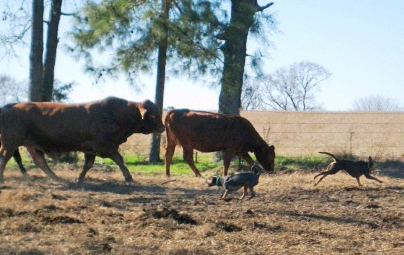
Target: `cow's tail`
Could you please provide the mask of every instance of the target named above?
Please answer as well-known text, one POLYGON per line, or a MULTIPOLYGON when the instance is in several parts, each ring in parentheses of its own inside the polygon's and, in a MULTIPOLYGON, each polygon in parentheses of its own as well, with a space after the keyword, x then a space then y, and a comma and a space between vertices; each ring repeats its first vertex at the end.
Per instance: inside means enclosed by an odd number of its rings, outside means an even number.
POLYGON ((165 149, 167 150, 168 146, 171 145, 181 145, 175 133, 175 128, 173 128, 173 119, 178 118, 183 115, 186 114, 191 111, 188 109, 173 109, 175 110, 170 110, 166 115, 164 122, 165 127, 166 131, 166 137, 167 137, 165 149))
POLYGON ((337 161, 340 159, 337 158, 332 154, 328 152, 320 152, 318 153, 329 155, 330 156, 337 161))
POLYGON ((177 144, 178 144, 177 138, 171 129, 172 121, 171 122, 172 116, 175 113, 174 110, 172 110, 168 112, 165 118, 164 123, 166 131, 166 143, 164 147, 166 151, 170 143, 177 144))
POLYGON ((3 113, 4 109, 11 108, 17 103, 10 103, 8 104, 7 104, 2 107, 0 107, 0 133, 1 135, 1 130, 2 128, 1 123, 3 118, 2 114, 3 116, 3 113))

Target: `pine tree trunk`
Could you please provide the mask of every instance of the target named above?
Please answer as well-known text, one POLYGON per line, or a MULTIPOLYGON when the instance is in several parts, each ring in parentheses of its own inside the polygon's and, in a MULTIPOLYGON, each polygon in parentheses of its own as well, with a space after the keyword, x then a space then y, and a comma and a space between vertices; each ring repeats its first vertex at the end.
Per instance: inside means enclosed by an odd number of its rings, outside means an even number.
POLYGON ((52 101, 52 96, 54 85, 54 70, 55 66, 57 49, 58 41, 58 32, 59 24, 61 13, 62 0, 52 0, 51 4, 51 8, 49 18, 49 22, 47 34, 46 52, 45 57, 43 84, 43 96, 42 101, 52 101))
MULTIPOLYGON (((245 60, 247 52, 247 42, 249 29, 254 24, 254 16, 257 11, 262 11, 258 5, 257 0, 232 0, 231 15, 230 23, 224 34, 225 43, 221 49, 224 55, 224 62, 223 75, 221 81, 221 89, 219 97, 219 113, 234 115, 239 115, 241 106, 241 97, 243 82, 245 60)), ((217 162, 222 159, 222 152, 216 152, 214 158, 217 162)), ((265 7, 266 8, 273 4, 273 2, 265 7)))
POLYGON ((43 24, 44 2, 43 0, 33 0, 32 5, 32 19, 30 55, 29 57, 30 61, 29 89, 29 101, 42 101, 43 85, 43 24))
MULTIPOLYGON (((231 18, 229 26, 225 32, 224 36, 225 44, 221 49, 224 55, 224 64, 223 75, 221 81, 221 90, 219 98, 219 112, 226 114, 239 114, 241 106, 241 96, 243 81, 245 61, 247 50, 247 41, 249 29, 254 24, 254 16, 257 11, 262 11, 256 0, 232 0, 231 14, 231 18)), ((264 8, 266 8, 273 4, 271 3, 264 8)))
MULTIPOLYGON (((159 43, 158 53, 157 74, 156 88, 155 103, 157 106, 162 117, 163 107, 164 92, 165 80, 165 75, 167 55, 168 41, 168 33, 166 33, 159 43)), ((161 161, 160 154, 160 150, 161 134, 153 133, 151 143, 149 157, 149 163, 157 162, 161 161)), ((169 19, 170 0, 163 0, 163 11, 162 15, 163 19, 169 19)))

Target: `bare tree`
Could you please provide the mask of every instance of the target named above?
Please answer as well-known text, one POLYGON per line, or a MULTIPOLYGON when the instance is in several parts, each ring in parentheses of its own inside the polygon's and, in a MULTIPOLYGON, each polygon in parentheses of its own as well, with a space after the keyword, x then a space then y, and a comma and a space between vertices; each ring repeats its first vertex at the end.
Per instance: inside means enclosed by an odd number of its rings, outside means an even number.
POLYGON ((403 110, 403 106, 402 108, 395 100, 392 99, 378 95, 376 96, 371 96, 359 99, 358 99, 354 102, 353 106, 355 110, 368 111, 396 111, 403 110))
MULTIPOLYGON (((49 101, 53 100, 53 92, 55 83, 54 74, 59 38, 58 34, 59 30, 59 23, 61 15, 71 16, 76 13, 62 13, 62 4, 63 0, 21 0, 17 1, 7 0, 5 6, 0 6, 1 15, 2 20, 8 23, 0 32, 0 57, 8 56, 11 57, 18 57, 18 47, 30 45, 30 52, 29 61, 30 65, 29 76, 29 99, 32 101, 49 101), (49 19, 45 21, 43 16, 46 9, 49 9, 49 19), (29 31, 31 32, 30 43, 28 43, 28 38, 29 31), (46 31, 46 37, 44 37, 44 31, 46 31), (44 41, 46 44, 44 48, 44 41), (47 25, 44 29, 45 24, 47 25)), ((68 1, 68 5, 75 5, 74 1, 68 1)))
POLYGON ((24 0, 18 1, 7 0, 0 7, 1 17, 0 15, 3 25, 6 21, 9 25, 1 27, 0 32, 0 58, 8 57, 12 58, 18 56, 18 51, 19 47, 26 46, 28 45, 25 39, 31 27, 30 14, 27 10, 29 9, 28 5, 29 5, 28 1, 24 0))
POLYGON ((26 83, 24 82, 20 82, 9 76, 5 75, 0 75, 0 106, 7 104, 7 103, 18 102, 27 100, 28 87, 26 83))
POLYGON ((315 92, 319 90, 320 84, 332 75, 324 67, 312 62, 300 62, 293 64, 287 68, 283 67, 278 69, 272 74, 268 75, 264 83, 264 89, 263 102, 271 108, 278 110, 301 110, 303 111, 321 109, 321 106, 316 103, 315 98, 315 92))
POLYGON ((241 100, 242 109, 245 110, 261 109, 263 108, 262 95, 260 88, 260 84, 259 82, 255 82, 248 80, 249 81, 244 81, 244 84, 242 89, 241 100))

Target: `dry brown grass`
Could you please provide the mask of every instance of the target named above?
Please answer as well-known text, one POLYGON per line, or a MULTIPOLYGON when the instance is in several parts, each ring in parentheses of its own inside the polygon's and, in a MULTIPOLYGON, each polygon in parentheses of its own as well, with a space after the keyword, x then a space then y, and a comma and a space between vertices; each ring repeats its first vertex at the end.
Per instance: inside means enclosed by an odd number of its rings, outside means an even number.
MULTIPOLYGON (((292 111, 242 111, 241 115, 249 120, 264 139, 269 143, 275 145, 277 154, 286 156, 317 155, 318 151, 327 151, 337 154, 351 154, 361 157, 365 157, 372 156, 376 161, 382 159, 398 159, 402 160, 404 156, 404 112, 329 112, 323 111, 319 112, 307 111, 300 112, 292 111)), ((135 134, 122 146, 123 150, 133 154, 142 154, 146 155, 149 151, 150 136, 146 135, 135 134)), ((177 152, 181 154, 181 149, 177 147, 177 152)), ((164 139, 165 133, 163 133, 163 143, 164 139)))
MULTIPOLYGON (((363 179, 364 187, 358 188, 355 179, 341 173, 328 177, 317 187, 313 187, 313 174, 300 173, 264 175, 256 189, 258 196, 251 200, 238 201, 241 192, 231 193, 229 201, 218 200, 222 191, 218 188, 207 188, 204 179, 191 176, 178 176, 170 182, 162 175, 150 176, 134 175, 137 184, 124 184, 120 171, 110 173, 90 171, 86 183, 82 186, 55 183, 36 170, 30 170, 31 178, 23 179, 17 171, 5 171, 5 182, 0 188, 0 254, 217 254, 404 254, 404 180, 380 176, 384 183, 380 184, 363 179)), ((78 177, 78 172, 59 168, 58 175, 73 182, 78 177)))

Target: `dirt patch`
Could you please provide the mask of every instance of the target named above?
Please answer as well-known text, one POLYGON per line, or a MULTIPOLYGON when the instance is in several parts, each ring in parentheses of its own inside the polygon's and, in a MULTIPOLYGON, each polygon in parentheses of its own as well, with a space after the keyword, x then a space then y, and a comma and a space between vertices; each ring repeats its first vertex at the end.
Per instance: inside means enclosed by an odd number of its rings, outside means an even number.
POLYGON ((221 222, 217 222, 215 226, 217 229, 222 230, 226 232, 237 232, 242 231, 242 228, 234 224, 230 223, 228 223, 220 221, 221 222))
POLYGON ((62 216, 50 217, 46 216, 42 216, 41 219, 44 224, 56 224, 61 223, 63 224, 84 223, 84 222, 78 219, 70 217, 65 215, 60 215, 62 216))
POLYGON ((176 221, 180 224, 185 224, 196 225, 198 224, 196 220, 195 220, 190 216, 186 214, 179 213, 177 210, 164 207, 163 208, 159 207, 158 208, 154 208, 144 209, 144 214, 139 219, 144 220, 151 217, 159 219, 164 218, 170 218, 176 221))
POLYGON ((208 189, 203 181, 190 175, 177 177, 177 181, 168 183, 163 175, 150 176, 135 175, 136 184, 128 184, 122 181, 121 173, 92 172, 83 185, 74 184, 78 173, 67 170, 57 170, 57 174, 73 183, 59 184, 48 179, 40 172, 30 170, 29 175, 39 175, 35 178, 22 178, 17 171, 5 173, 5 182, 0 194, 0 254, 202 254, 327 254, 345 253, 352 254, 404 254, 404 183, 399 179, 382 176, 384 183, 380 184, 365 179, 361 180, 364 186, 358 187, 355 179, 342 173, 326 179, 317 187, 313 187, 313 174, 301 173, 263 175, 255 189, 257 196, 250 200, 239 200, 242 191, 232 192, 228 201, 219 200, 223 190, 219 188, 208 189))

